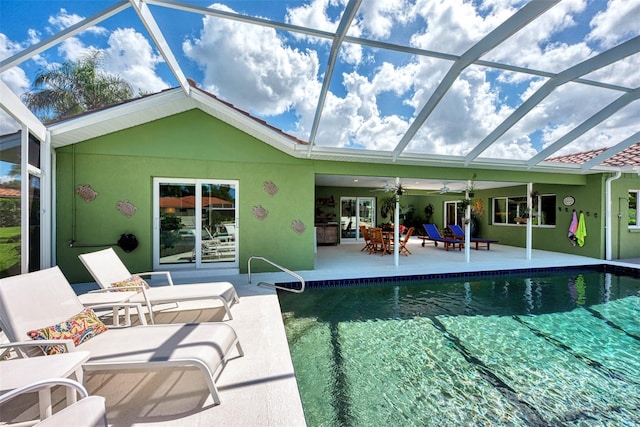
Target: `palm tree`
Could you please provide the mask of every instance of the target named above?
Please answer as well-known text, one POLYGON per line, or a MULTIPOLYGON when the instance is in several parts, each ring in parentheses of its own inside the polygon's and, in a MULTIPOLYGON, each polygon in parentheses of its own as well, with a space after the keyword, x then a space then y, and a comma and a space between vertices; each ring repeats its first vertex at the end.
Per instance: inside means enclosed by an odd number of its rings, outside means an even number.
POLYGON ((44 121, 59 119, 131 99, 133 92, 131 85, 119 77, 101 72, 98 68, 100 61, 100 52, 94 52, 82 58, 78 62, 66 61, 52 69, 39 73, 33 83, 32 90, 23 95, 23 100, 28 107, 44 121))

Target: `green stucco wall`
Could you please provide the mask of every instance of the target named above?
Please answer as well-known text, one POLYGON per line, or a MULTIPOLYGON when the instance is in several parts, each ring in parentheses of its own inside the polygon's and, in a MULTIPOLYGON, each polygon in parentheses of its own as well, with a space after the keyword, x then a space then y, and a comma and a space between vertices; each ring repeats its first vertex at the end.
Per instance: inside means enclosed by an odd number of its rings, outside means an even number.
POLYGON ((612 232, 612 245, 611 250, 613 259, 637 258, 640 257, 640 228, 630 228, 628 223, 629 213, 629 205, 628 200, 629 190, 640 190, 640 177, 636 174, 623 174, 619 179, 612 181, 612 202, 611 206, 612 214, 611 224, 612 232))
MULTIPOLYGON (((140 245, 130 254, 115 248, 131 271, 148 271, 152 266, 152 227, 153 177, 164 177, 239 180, 239 267, 245 272, 248 257, 256 255, 264 256, 293 270, 313 269, 313 232, 314 176, 311 164, 292 158, 244 133, 197 110, 188 112, 56 150, 57 181, 56 186, 57 220, 56 224, 57 262, 71 282, 89 281, 90 277, 77 258, 78 254, 99 249, 81 246, 115 243, 123 232, 137 235, 140 245), (75 194, 75 187, 88 183, 99 195, 88 204, 75 194), (117 202, 127 200, 138 208, 133 217, 126 217, 116 210, 117 202), (270 213, 262 222, 251 214, 254 205, 262 205, 270 213), (272 181, 280 188, 273 197, 263 190, 264 181, 272 181), (293 231, 290 224, 295 220, 299 220, 308 227, 302 235, 293 231), (75 222, 75 244, 72 249, 69 244, 74 235, 75 222)), ((262 267, 256 263, 256 271, 262 267)))
MULTIPOLYGON (((572 185, 534 184, 533 189, 541 194, 556 194, 556 227, 533 227, 532 234, 532 249, 539 249, 598 258, 604 257, 604 234, 603 187, 601 175, 588 175, 585 185, 572 185), (584 246, 572 246, 568 238, 568 230, 574 208, 578 216, 582 210, 585 214, 585 220, 587 235, 584 246), (565 207, 562 203, 562 199, 569 194, 576 199, 575 206, 565 207)), ((480 218, 480 229, 482 236, 499 240, 501 244, 522 247, 526 246, 526 225, 491 225, 491 197, 513 196, 518 197, 527 195, 526 185, 502 188, 492 191, 479 191, 476 195, 484 199, 485 215, 480 218)))
MULTIPOLYGON (((542 194, 556 194, 557 215, 555 227, 533 227, 532 240, 533 248, 598 258, 604 258, 604 204, 602 199, 605 178, 600 175, 581 176, 584 185, 561 185, 538 183, 534 184, 534 190, 542 194), (572 246, 567 236, 572 214, 574 207, 578 214, 583 211, 585 215, 586 226, 588 235, 584 246, 572 246), (576 204, 570 209, 562 205, 562 200, 567 195, 575 196, 576 204)), ((479 236, 499 240, 501 244, 519 247, 526 247, 526 225, 492 225, 492 198, 512 196, 516 197, 525 196, 527 189, 526 184, 509 187, 475 192, 475 199, 483 199, 484 215, 477 217, 479 236)), ((424 209, 429 204, 433 205, 434 211, 431 222, 442 228, 444 221, 444 205, 446 201, 461 200, 461 194, 436 195, 416 194, 410 191, 401 198, 401 205, 413 208, 407 220, 400 220, 404 224, 416 227, 420 234, 420 224, 425 222, 426 216, 424 209)), ((353 189, 338 187, 317 187, 316 196, 324 198, 333 196, 337 202, 341 196, 376 197, 378 215, 376 221, 379 225, 391 221, 380 216, 380 202, 388 193, 371 191, 373 189, 353 189)), ((334 210, 337 216, 339 208, 337 204, 334 210)))
MULTIPOLYGON (((56 150, 56 262, 72 283, 91 281, 90 277, 77 258, 78 254, 114 244, 122 233, 133 233, 138 237, 140 246, 130 254, 115 248, 131 271, 149 271, 152 267, 152 213, 154 177, 235 180, 239 181, 239 269, 244 273, 249 256, 264 256, 292 270, 309 270, 314 268, 314 246, 315 198, 334 195, 337 213, 339 196, 377 197, 378 223, 391 221, 380 217, 380 200, 387 194, 363 189, 315 187, 315 174, 324 174, 427 178, 458 180, 469 179, 475 172, 477 181, 496 181, 521 184, 516 186, 476 192, 476 198, 483 199, 485 213, 479 220, 479 232, 482 237, 494 238, 506 245, 525 247, 525 226, 500 226, 491 224, 491 197, 526 195, 526 182, 534 182, 534 189, 542 194, 556 194, 556 204, 563 209, 557 212, 557 227, 533 229, 533 248, 583 255, 598 258, 604 258, 604 182, 611 174, 562 174, 521 171, 501 171, 390 164, 322 161, 294 158, 199 110, 186 112, 56 150), (572 208, 590 213, 586 218, 588 236, 584 247, 572 247, 566 237, 572 208), (99 194, 93 202, 84 202, 75 192, 78 185, 89 184, 99 194), (125 199, 138 208, 133 217, 126 217, 116 210, 117 203, 125 199), (270 213, 262 222, 252 215, 252 206, 262 205, 270 213), (280 188, 273 197, 264 191, 263 184, 270 180, 280 188), (575 206, 565 211, 561 199, 568 194, 576 198, 575 206), (290 224, 299 219, 307 228, 301 235, 293 231, 290 224)), ((408 189, 401 202, 402 206, 412 206, 414 226, 425 220, 424 208, 430 203, 435 207, 431 222, 442 225, 444 200, 460 199, 458 194, 442 196, 411 190, 409 182, 405 182, 408 189)), ((612 228, 614 240, 613 258, 640 257, 639 233, 631 231, 614 217, 612 228)), ((628 206, 623 206, 629 189, 640 188, 640 178, 633 173, 613 183, 614 200, 620 200, 621 206, 613 206, 615 216, 620 209, 627 216, 628 206)), ((256 264, 256 270, 268 267, 256 264)))

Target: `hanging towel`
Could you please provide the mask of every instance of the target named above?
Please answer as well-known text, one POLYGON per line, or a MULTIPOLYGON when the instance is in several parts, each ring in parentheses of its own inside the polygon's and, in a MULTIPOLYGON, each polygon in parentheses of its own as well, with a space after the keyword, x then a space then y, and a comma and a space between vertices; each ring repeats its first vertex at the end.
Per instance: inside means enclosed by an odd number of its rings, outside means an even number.
POLYGON ((584 245, 587 234, 584 214, 585 213, 581 212, 579 217, 578 226, 576 231, 575 234, 577 241, 578 245, 581 247, 584 245))
POLYGON ((574 209, 572 216, 572 218, 568 233, 568 238, 570 242, 573 246, 575 246, 577 240, 575 234, 578 228, 578 218, 575 210, 574 209))

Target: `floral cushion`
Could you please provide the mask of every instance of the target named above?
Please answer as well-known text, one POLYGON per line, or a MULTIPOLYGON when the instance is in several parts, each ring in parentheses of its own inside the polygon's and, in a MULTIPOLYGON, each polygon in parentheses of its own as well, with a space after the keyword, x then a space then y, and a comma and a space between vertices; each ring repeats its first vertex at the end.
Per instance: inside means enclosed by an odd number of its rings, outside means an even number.
POLYGON ((130 288, 126 289, 116 290, 117 291, 121 291, 123 292, 136 290, 131 288, 135 286, 143 286, 146 290, 150 287, 146 281, 137 275, 132 275, 131 277, 122 281, 112 283, 110 287, 116 288, 121 287, 130 288))
MULTIPOLYGON (((99 334, 108 330, 105 324, 99 319, 91 308, 87 308, 78 314, 58 324, 35 330, 28 331, 26 335, 35 340, 71 339, 76 346, 86 341, 99 334)), ((42 347, 44 352, 49 355, 53 354, 66 353, 65 345, 50 345, 42 347)))

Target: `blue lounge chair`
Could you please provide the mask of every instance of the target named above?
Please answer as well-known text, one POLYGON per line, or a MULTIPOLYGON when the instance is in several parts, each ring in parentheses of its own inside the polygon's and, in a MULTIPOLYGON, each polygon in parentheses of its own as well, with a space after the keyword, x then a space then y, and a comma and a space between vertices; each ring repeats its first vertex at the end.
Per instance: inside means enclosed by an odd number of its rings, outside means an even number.
POLYGON ((424 247, 427 240, 434 242, 434 246, 438 247, 437 246, 439 242, 443 243, 446 251, 448 251, 451 246, 453 246, 454 250, 457 244, 460 251, 464 244, 464 240, 443 237, 440 233, 435 224, 423 224, 427 236, 419 236, 423 240, 422 245, 424 247))
MULTIPOLYGON (((498 242, 498 240, 471 237, 470 240, 471 243, 475 243, 475 249, 478 250, 480 245, 485 245, 488 251, 490 248, 490 244, 498 242)), ((465 233, 463 229, 458 225, 453 224, 449 224, 448 226, 452 233, 455 238, 458 239, 465 240, 465 233)))

